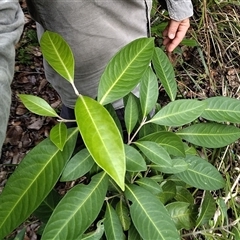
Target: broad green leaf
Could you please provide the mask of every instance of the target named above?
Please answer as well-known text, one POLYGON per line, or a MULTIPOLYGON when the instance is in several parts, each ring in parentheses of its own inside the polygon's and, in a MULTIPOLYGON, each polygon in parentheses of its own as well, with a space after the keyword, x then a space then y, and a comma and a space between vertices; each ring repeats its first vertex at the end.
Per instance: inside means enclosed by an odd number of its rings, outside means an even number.
POLYGON ((125 239, 121 223, 116 212, 113 208, 108 202, 107 204, 104 225, 106 238, 109 240, 123 240, 125 239))
POLYGON ((109 174, 119 186, 124 191, 124 184, 126 168, 126 164, 124 147, 122 139, 118 129, 114 121, 107 110, 98 102, 88 97, 84 96, 80 96, 77 100, 75 107, 75 114, 78 126, 80 132, 84 142, 89 152, 93 158, 96 163, 109 174))
POLYGON ((138 135, 139 135, 139 139, 143 138, 144 137, 153 133, 154 133, 162 131, 166 131, 166 128, 163 126, 158 125, 153 123, 146 123, 148 124, 144 124, 141 128, 138 135))
POLYGON ((110 61, 101 77, 98 89, 98 101, 104 105, 115 101, 123 97, 133 90, 140 81, 145 71, 148 67, 151 60, 154 48, 154 38, 141 38, 133 41, 121 49, 110 61))
POLYGON ((162 84, 171 101, 174 101, 176 97, 177 89, 177 83, 176 83, 174 70, 172 65, 166 54, 159 48, 155 48, 155 49, 152 60, 153 66, 157 76, 162 84))
POLYGON ((72 52, 69 46, 65 40, 57 33, 52 32, 48 31, 45 31, 41 38, 40 42, 41 50, 45 59, 57 73, 71 83, 74 81, 74 57, 72 52))
POLYGON ((206 190, 216 190, 224 187, 225 183, 221 175, 216 168, 205 160, 201 158, 196 156, 189 155, 186 157, 186 161, 189 165, 187 170, 183 172, 176 174, 177 177, 191 186, 201 189, 206 190))
POLYGON ((196 124, 183 129, 177 132, 177 135, 189 142, 199 146, 211 148, 218 148, 226 146, 234 142, 239 138, 240 138, 240 129, 234 126, 221 124, 217 123, 199 123, 201 124, 196 124))
POLYGON ((142 239, 138 232, 133 224, 132 223, 128 232, 128 240, 142 240, 142 239))
POLYGON ((68 137, 64 148, 62 152, 48 139, 46 139, 40 143, 28 153, 8 180, 7 183, 0 196, 0 239, 2 239, 26 219, 40 204, 44 200, 56 183, 66 163, 69 159, 74 149, 77 136, 77 129, 70 129, 68 137))
POLYGON ((176 186, 175 182, 171 181, 166 181, 162 186, 162 192, 158 194, 158 197, 163 204, 167 203, 168 202, 174 198, 176 194, 176 186))
POLYGON ((24 94, 20 94, 18 95, 21 100, 26 108, 33 113, 34 113, 41 116, 58 117, 58 115, 52 107, 43 99, 39 97, 31 95, 24 94))
POLYGON ((185 152, 183 143, 180 137, 175 134, 175 133, 165 131, 161 131, 159 132, 153 133, 142 138, 138 141, 152 141, 157 143, 166 149, 169 154, 175 156, 181 157, 185 157, 185 152))
POLYGON ((174 202, 167 205, 166 204, 166 209, 167 209, 177 228, 179 230, 183 228, 187 230, 190 230, 194 225, 195 224, 193 219, 190 207, 190 204, 185 202, 174 202))
POLYGON ((170 172, 173 165, 173 164, 172 160, 167 152, 163 147, 158 144, 154 142, 148 141, 137 141, 139 142, 134 142, 134 143, 143 153, 150 161, 155 163, 156 164, 160 167, 162 172, 169 173, 169 170, 170 172))
POLYGON ((216 205, 215 201, 213 197, 209 191, 206 191, 205 194, 204 198, 201 205, 200 210, 199 217, 198 215, 196 226, 200 226, 205 224, 206 223, 213 217, 216 210, 216 205))
POLYGON ((207 104, 207 107, 201 116, 206 119, 209 120, 219 122, 223 122, 240 123, 240 101, 237 99, 220 96, 216 97, 209 98, 203 101, 207 104))
POLYGON ((148 68, 143 76, 143 77, 140 84, 140 100, 143 117, 146 117, 149 112, 153 109, 157 101, 158 97, 158 83, 157 78, 153 71, 151 67, 148 67, 148 68))
POLYGON ((186 39, 186 38, 182 40, 181 43, 183 45, 192 47, 199 46, 198 42, 196 40, 192 39, 186 39))
POLYGON ((174 182, 176 186, 180 186, 186 188, 187 188, 188 185, 184 182, 178 178, 176 177, 178 176, 172 175, 171 175, 165 179, 168 181, 173 181, 174 182))
POLYGON ((119 130, 122 137, 123 139, 123 132, 121 122, 117 114, 115 109, 114 108, 112 104, 108 104, 104 106, 110 114, 113 119, 115 122, 119 130))
POLYGON ((67 164, 63 172, 60 180, 61 182, 68 181, 76 180, 76 179, 81 177, 85 175, 86 173, 90 171, 90 170, 94 164, 94 161, 91 156, 87 149, 83 149, 73 156, 67 164))
POLYGON ((160 110, 149 122, 152 122, 156 124, 167 126, 171 126, 176 127, 184 125, 193 121, 200 116, 204 109, 205 109, 206 105, 205 103, 197 100, 190 100, 180 99, 182 100, 177 100, 173 102, 171 102, 160 110))
POLYGON ((179 202, 184 202, 188 203, 192 205, 194 204, 194 198, 187 188, 180 186, 176 186, 176 194, 174 198, 179 202))
POLYGON ((133 130, 137 123, 139 114, 138 105, 136 100, 136 96, 134 94, 130 93, 128 96, 127 104, 126 105, 124 115, 124 117, 126 128, 129 135, 133 130))
POLYGON ((97 229, 93 232, 92 232, 85 234, 81 237, 81 240, 98 240, 102 239, 102 237, 104 233, 104 223, 103 225, 104 220, 105 219, 101 220, 97 223, 97 229))
POLYGON ((136 149, 131 146, 125 144, 124 147, 125 147, 126 163, 126 167, 127 171, 133 172, 146 171, 147 169, 146 163, 141 154, 136 149))
POLYGON ((24 228, 15 236, 14 240, 24 240, 26 231, 26 228, 24 228))
POLYGON ((158 200, 156 196, 152 195, 149 191, 135 185, 126 186, 126 193, 125 191, 126 197, 133 203, 130 207, 130 212, 132 220, 137 230, 140 234, 143 239, 166 240, 180 240, 180 236, 176 229, 172 220, 163 204, 158 200))
POLYGON ((103 205, 107 190, 108 184, 108 179, 106 173, 102 172, 92 177, 91 183, 87 185, 81 184, 77 185, 70 190, 63 198, 55 209, 46 226, 41 240, 68 239, 76 239, 84 233, 97 217, 103 205))
POLYGON ((66 142, 67 138, 67 128, 65 124, 61 122, 53 127, 50 132, 50 140, 62 151, 66 142))
POLYGON ((143 188, 150 192, 154 195, 156 195, 160 193, 161 191, 162 193, 162 189, 158 183, 152 179, 145 177, 146 178, 142 178, 136 181, 137 184, 143 188))
POLYGON ((60 195, 54 190, 53 189, 43 201, 40 205, 33 213, 33 215, 37 217, 40 220, 45 223, 47 223, 49 219, 55 208, 61 199, 60 195))
POLYGON ((129 230, 131 222, 131 220, 129 216, 129 209, 128 209, 126 204, 125 201, 124 202, 122 197, 118 203, 117 202, 116 208, 116 212, 122 225, 123 230, 125 231, 129 230))

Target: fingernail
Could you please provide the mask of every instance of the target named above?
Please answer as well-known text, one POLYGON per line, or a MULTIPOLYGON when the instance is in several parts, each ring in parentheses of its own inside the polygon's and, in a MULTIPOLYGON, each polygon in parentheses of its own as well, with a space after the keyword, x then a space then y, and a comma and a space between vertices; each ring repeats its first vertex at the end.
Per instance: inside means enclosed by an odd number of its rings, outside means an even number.
POLYGON ((172 39, 174 39, 175 35, 173 34, 169 34, 169 38, 172 39))

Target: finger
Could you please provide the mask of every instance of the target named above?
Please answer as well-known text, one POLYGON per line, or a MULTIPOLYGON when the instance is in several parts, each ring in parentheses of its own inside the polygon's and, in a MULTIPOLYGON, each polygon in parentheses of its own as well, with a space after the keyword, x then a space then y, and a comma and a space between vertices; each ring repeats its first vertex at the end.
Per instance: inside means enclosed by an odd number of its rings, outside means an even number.
POLYGON ((167 33, 169 38, 172 39, 174 39, 178 30, 179 26, 181 22, 175 21, 176 20, 171 20, 169 23, 168 29, 168 33, 167 33))

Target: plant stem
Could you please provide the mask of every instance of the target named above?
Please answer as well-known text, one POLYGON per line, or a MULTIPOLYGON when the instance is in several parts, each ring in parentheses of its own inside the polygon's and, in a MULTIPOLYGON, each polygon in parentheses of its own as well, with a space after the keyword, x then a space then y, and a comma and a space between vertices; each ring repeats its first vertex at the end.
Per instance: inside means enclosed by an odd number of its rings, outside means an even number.
POLYGON ((132 137, 128 142, 128 145, 130 145, 136 136, 138 132, 139 132, 142 127, 142 126, 146 124, 146 121, 147 117, 143 118, 143 119, 138 128, 132 137))

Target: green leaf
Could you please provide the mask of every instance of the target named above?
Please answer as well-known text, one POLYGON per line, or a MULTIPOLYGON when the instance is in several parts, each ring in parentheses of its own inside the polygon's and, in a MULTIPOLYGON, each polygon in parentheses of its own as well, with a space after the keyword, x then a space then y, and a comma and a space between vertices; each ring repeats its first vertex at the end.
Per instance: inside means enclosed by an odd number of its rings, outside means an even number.
POLYGON ((140 84, 140 100, 143 117, 146 117, 149 112, 153 109, 157 101, 158 97, 158 83, 157 78, 153 71, 151 67, 148 67, 148 68, 143 76, 143 77, 140 84))
POLYGON ((142 138, 138 141, 151 141, 155 142, 159 144, 167 150, 169 154, 176 156, 183 157, 185 157, 185 152, 183 143, 180 137, 175 134, 175 133, 164 131, 158 131, 160 132, 153 133, 142 138))
POLYGON ((33 113, 34 113, 41 116, 58 117, 59 117, 58 115, 52 107, 43 99, 39 97, 31 95, 24 94, 20 94, 18 95, 21 100, 26 108, 33 113))
POLYGON ((186 171, 176 174, 177 177, 191 186, 201 189, 206 190, 216 190, 224 187, 225 183, 221 175, 216 168, 205 160, 201 158, 196 156, 189 155, 186 157, 186 161, 189 165, 188 169, 186 171))
POLYGON ((146 177, 144 178, 142 178, 136 181, 137 184, 143 188, 150 192, 154 195, 156 195, 163 191, 159 184, 154 180, 146 177))
POLYGON ((26 219, 40 204, 44 200, 56 183, 66 163, 69 159, 74 149, 77 136, 77 129, 71 130, 69 132, 68 139, 62 152, 48 139, 46 139, 40 143, 28 153, 8 180, 7 183, 0 196, 0 239, 2 239, 26 219))
POLYGON ((123 139, 123 132, 121 122, 117 114, 115 109, 114 108, 112 104, 108 104, 104 106, 110 114, 113 119, 115 122, 117 126, 122 137, 123 139))
POLYGON ((133 224, 131 224, 131 226, 128 232, 128 240, 142 240, 142 239, 138 232, 133 224))
POLYGON ((223 122, 240 123, 240 117, 239 119, 240 113, 240 100, 231 98, 220 96, 216 97, 209 98, 203 101, 207 104, 207 107, 201 116, 206 119, 212 121, 223 122))
POLYGON ((33 215, 37 217, 40 220, 45 223, 47 223, 49 219, 55 208, 61 199, 60 195, 54 190, 52 190, 40 205, 33 213, 33 215))
POLYGON ((190 230, 193 226, 194 228, 194 222, 192 216, 191 209, 189 208, 190 204, 185 202, 174 202, 167 205, 166 206, 167 209, 177 228, 179 230, 183 228, 187 230, 190 230))
POLYGON ((125 147, 126 161, 126 167, 127 171, 131 172, 135 172, 146 171, 147 169, 146 163, 141 154, 136 149, 131 146, 125 144, 124 147, 125 147))
POLYGON ((171 101, 174 101, 176 97, 177 89, 177 84, 175 79, 175 75, 173 67, 166 54, 159 48, 155 48, 155 49, 152 60, 154 69, 156 72, 156 74, 163 86, 171 101))
POLYGON ((162 172, 169 173, 169 170, 171 173, 171 168, 173 167, 173 163, 172 160, 167 152, 163 147, 158 144, 154 142, 148 141, 137 141, 139 142, 134 142, 134 143, 143 153, 150 161, 155 163, 156 164, 160 167, 162 172))
POLYGON ((198 217, 196 227, 199 226, 204 225, 206 223, 213 217, 216 210, 216 206, 215 201, 210 192, 206 190, 205 195, 200 208, 200 212, 198 217))
POLYGON ((158 125, 153 123, 146 123, 148 124, 144 124, 141 128, 138 135, 139 135, 139 139, 143 138, 144 137, 153 133, 154 133, 162 131, 166 131, 166 128, 163 126, 158 125))
POLYGON ((100 80, 98 91, 98 101, 104 105, 115 101, 123 97, 133 90, 140 81, 145 71, 148 67, 151 60, 154 48, 154 38, 141 38, 133 41, 124 47, 111 59, 106 68, 100 80))
POLYGON ((129 216, 129 209, 128 209, 126 204, 123 200, 123 199, 122 197, 118 203, 117 202, 116 208, 116 212, 122 225, 123 230, 125 231, 129 230, 131 222, 131 220, 129 216))
POLYGON ((218 148, 226 146, 234 142, 239 138, 240 138, 240 129, 234 126, 215 123, 199 123, 201 124, 196 124, 183 129, 177 132, 177 135, 189 142, 199 146, 211 148, 218 148))
POLYGON ((64 123, 60 123, 56 125, 51 129, 50 134, 50 140, 62 151, 66 142, 67 138, 67 128, 65 124, 64 123))
POLYGON ((185 171, 188 167, 188 163, 183 159, 179 158, 180 159, 172 159, 172 166, 168 167, 164 167, 164 170, 161 165, 156 165, 152 164, 148 166, 152 169, 153 169, 157 170, 161 172, 174 174, 185 171))
POLYGON ((137 102, 136 97, 134 94, 130 93, 128 96, 127 104, 126 105, 124 115, 124 119, 126 127, 128 134, 130 134, 136 125, 138 120, 139 113, 138 106, 137 102))
POLYGON ((176 194, 176 186, 175 182, 171 181, 166 181, 162 186, 162 191, 159 195, 158 193, 158 197, 163 204, 167 203, 168 202, 174 198, 176 194))
POLYGON ((109 240, 124 240, 124 236, 122 226, 120 221, 116 212, 113 208, 108 202, 107 205, 104 224, 104 225, 106 237, 109 240))
POLYGON ((188 46, 192 47, 199 46, 198 42, 196 40, 192 39, 183 39, 181 42, 182 45, 188 46))
POLYGON ((68 181, 76 180, 76 179, 81 177, 85 175, 86 173, 90 171, 90 170, 94 164, 94 161, 91 156, 87 149, 83 149, 73 156, 67 164, 64 170, 60 180, 61 182, 68 181))
POLYGON ((107 110, 100 104, 96 101, 88 97, 84 96, 80 96, 77 100, 75 107, 75 114, 78 126, 80 132, 84 142, 89 152, 93 158, 96 163, 109 174, 119 186, 124 191, 124 184, 126 168, 126 164, 124 147, 122 139, 118 129, 114 121, 107 110))
POLYGON ((175 240, 180 239, 179 233, 177 231, 172 220, 163 204, 153 195, 151 193, 144 189, 135 185, 126 186, 126 197, 133 203, 130 207, 130 211, 131 217, 135 226, 137 230, 140 234, 143 239, 166 240, 175 240))
POLYGON ((180 186, 176 186, 176 194, 174 198, 179 202, 184 202, 188 203, 192 205, 194 204, 194 198, 190 192, 184 187, 180 186))
POLYGON ((234 235, 234 239, 236 240, 240 240, 240 229, 235 226, 234 225, 232 232, 234 235))
POLYGON ((58 205, 54 211, 45 228, 42 238, 42 240, 67 239, 78 239, 87 229, 93 222, 96 218, 100 211, 104 202, 104 199, 106 195, 108 184, 108 179, 106 173, 102 172, 92 177, 90 184, 86 185, 81 184, 77 185, 70 190, 63 198, 58 205))
POLYGON ((69 46, 65 40, 57 33, 52 32, 48 31, 45 31, 41 38, 40 42, 41 50, 43 54, 43 56, 52 68, 60 75, 64 78, 71 83, 73 83, 74 79, 74 57, 72 52, 69 46))
POLYGON ((97 223, 97 229, 95 231, 85 234, 81 237, 81 240, 98 240, 102 239, 102 237, 104 233, 104 223, 103 225, 104 220, 105 219, 101 220, 97 223))
POLYGON ((205 103, 197 100, 190 100, 180 99, 182 100, 177 100, 173 102, 171 102, 160 110, 149 122, 153 122, 153 123, 166 126, 171 126, 176 127, 184 125, 193 121, 200 116, 204 109, 205 109, 206 105, 205 103))
POLYGON ((26 231, 26 228, 23 228, 16 236, 14 239, 15 240, 24 240, 26 231))

